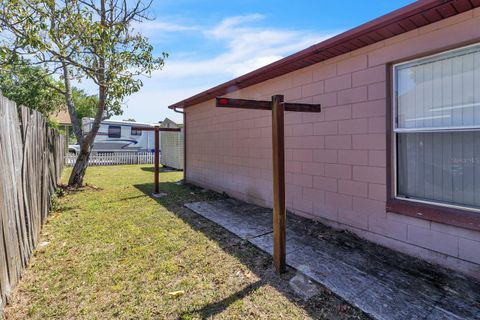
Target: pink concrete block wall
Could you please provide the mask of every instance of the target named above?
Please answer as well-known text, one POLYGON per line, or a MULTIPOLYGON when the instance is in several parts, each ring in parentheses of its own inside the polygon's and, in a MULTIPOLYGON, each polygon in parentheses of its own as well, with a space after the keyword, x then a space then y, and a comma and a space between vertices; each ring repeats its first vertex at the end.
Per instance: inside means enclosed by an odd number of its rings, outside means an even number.
MULTIPOLYGON (((409 217, 385 211, 386 191, 386 159, 387 63, 478 39, 480 42, 480 9, 476 9, 353 52, 232 93, 231 97, 269 100, 272 94, 284 94, 287 101, 322 104, 321 114, 286 113, 285 123, 287 208, 300 215, 320 220, 338 228, 348 229, 367 239, 476 276, 480 276, 480 233, 409 217)), ((187 108, 187 179, 191 182, 259 205, 268 206, 272 205, 271 130, 271 114, 266 111, 216 109, 213 100, 187 108)))

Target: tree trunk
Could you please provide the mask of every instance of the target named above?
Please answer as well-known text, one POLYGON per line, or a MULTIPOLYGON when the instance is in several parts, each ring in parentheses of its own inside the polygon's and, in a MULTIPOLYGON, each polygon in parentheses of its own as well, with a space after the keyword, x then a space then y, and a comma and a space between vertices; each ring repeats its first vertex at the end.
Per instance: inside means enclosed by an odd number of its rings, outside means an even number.
POLYGON ((69 179, 68 185, 71 186, 76 187, 80 187, 83 185, 83 181, 87 167, 88 167, 88 163, 91 151, 89 147, 88 148, 84 148, 84 144, 82 144, 81 149, 76 161, 69 179))
POLYGON ((83 180, 88 166, 88 162, 90 155, 92 146, 95 138, 98 131, 99 130, 105 103, 105 98, 104 91, 102 88, 100 91, 99 107, 96 115, 92 124, 91 130, 83 137, 80 143, 80 151, 71 174, 70 176, 68 185, 75 187, 81 187, 83 184, 83 180))
POLYGON ((76 110, 73 99, 72 89, 70 77, 70 72, 67 64, 64 60, 62 63, 65 89, 64 94, 66 102, 68 112, 72 123, 73 131, 78 142, 82 144, 83 134, 81 124, 81 119, 78 119, 76 110))
POLYGON ((89 158, 91 153, 91 149, 96 135, 99 129, 101 120, 96 118, 93 123, 91 131, 85 136, 80 144, 80 151, 70 176, 68 185, 74 187, 79 187, 83 186, 83 181, 88 165, 89 158))

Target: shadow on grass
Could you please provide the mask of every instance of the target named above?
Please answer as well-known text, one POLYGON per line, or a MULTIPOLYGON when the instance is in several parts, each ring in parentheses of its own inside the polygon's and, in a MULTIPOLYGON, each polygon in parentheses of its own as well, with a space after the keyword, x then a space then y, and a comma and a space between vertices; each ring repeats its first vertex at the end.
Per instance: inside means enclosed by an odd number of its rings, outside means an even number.
POLYGON ((202 319, 210 319, 216 315, 221 313, 226 310, 229 306, 237 301, 242 299, 246 297, 251 293, 263 286, 265 283, 261 280, 248 285, 244 288, 217 302, 209 304, 200 309, 195 310, 179 317, 180 320, 185 316, 192 314, 198 315, 202 319))
POLYGON ((270 286, 274 288, 307 312, 314 319, 366 319, 367 317, 328 290, 320 286, 318 294, 306 301, 299 297, 289 285, 289 280, 296 275, 296 271, 288 267, 286 274, 279 275, 274 272, 271 256, 257 248, 248 242, 241 239, 215 223, 199 215, 184 207, 184 203, 200 201, 218 200, 226 197, 217 193, 205 190, 189 184, 184 185, 173 182, 160 182, 160 189, 166 196, 159 198, 151 197, 153 183, 133 185, 138 189, 156 201, 185 222, 193 229, 202 233, 212 240, 216 242, 223 251, 236 258, 261 280, 253 283, 223 299, 214 303, 208 304, 199 309, 189 311, 181 315, 179 319, 188 318, 192 316, 199 316, 203 319, 214 317, 224 311, 232 304, 243 299, 256 290, 264 286, 270 286))

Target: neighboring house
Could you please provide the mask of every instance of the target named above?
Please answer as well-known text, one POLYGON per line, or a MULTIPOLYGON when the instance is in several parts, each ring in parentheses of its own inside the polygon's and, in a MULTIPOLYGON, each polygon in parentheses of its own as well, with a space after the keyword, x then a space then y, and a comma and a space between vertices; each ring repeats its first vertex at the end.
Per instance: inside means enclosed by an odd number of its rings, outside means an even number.
POLYGON ((72 126, 71 119, 68 110, 59 110, 54 116, 53 114, 53 119, 62 127, 66 128, 72 126))
MULTIPOLYGON (((96 136, 92 147, 92 151, 103 152, 122 152, 126 151, 133 152, 153 152, 154 148, 154 136, 153 131, 145 131, 134 129, 137 127, 151 128, 155 124, 142 123, 130 121, 112 120, 105 120, 100 123, 100 128, 96 136)), ((90 118, 82 118, 82 127, 85 134, 90 131, 94 119, 90 118)), ((78 153, 80 149, 79 145, 69 145, 69 152, 78 153)))
POLYGON ((189 182, 264 206, 272 206, 271 113, 267 111, 215 108, 215 96, 268 100, 275 94, 283 94, 287 102, 321 103, 321 114, 285 113, 287 190, 287 208, 299 215, 322 221, 332 226, 350 230, 362 237, 397 250, 479 277, 480 271, 480 1, 425 0, 419 1, 264 67, 170 106, 172 109, 183 108, 185 115, 186 145, 186 178, 189 182))
POLYGON ((160 122, 160 127, 163 128, 183 128, 183 124, 179 124, 168 118, 165 118, 164 120, 160 122))
POLYGON ((59 111, 50 117, 52 118, 59 124, 59 128, 64 130, 67 139, 65 139, 65 149, 68 150, 68 146, 70 143, 71 135, 72 129, 72 125, 70 116, 68 110, 64 109, 59 111))
POLYGON ((166 117, 160 126, 162 128, 179 128, 183 129, 179 132, 161 132, 161 145, 162 155, 160 161, 162 165, 179 170, 183 170, 184 164, 184 137, 183 124, 178 124, 166 117))
POLYGON ((52 119, 56 121, 61 129, 63 129, 69 136, 69 134, 71 130, 72 124, 70 116, 68 110, 61 110, 51 116, 52 119))

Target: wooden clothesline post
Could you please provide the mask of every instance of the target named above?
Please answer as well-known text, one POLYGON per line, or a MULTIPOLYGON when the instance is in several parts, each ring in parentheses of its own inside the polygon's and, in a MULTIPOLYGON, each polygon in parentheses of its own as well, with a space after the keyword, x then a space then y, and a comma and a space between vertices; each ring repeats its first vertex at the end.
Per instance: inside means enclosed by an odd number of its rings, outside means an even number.
POLYGON ((153 194, 156 195, 160 194, 159 185, 159 152, 160 148, 159 135, 159 128, 157 125, 154 130, 154 146, 155 150, 154 157, 154 190, 153 194))
POLYGON ((274 236, 273 240, 274 256, 274 264, 277 272, 281 273, 285 271, 286 259, 286 229, 285 176, 285 159, 284 136, 284 107, 283 102, 284 96, 272 96, 272 144, 273 176, 273 216, 274 236))
POLYGON ((182 130, 179 128, 161 128, 158 126, 154 127, 132 127, 133 130, 144 131, 154 131, 154 148, 155 146, 154 155, 154 185, 153 196, 160 196, 160 190, 159 185, 160 181, 159 176, 159 171, 160 149, 159 132, 178 132, 182 130))
POLYGON ((279 273, 285 272, 286 266, 286 211, 285 188, 285 155, 284 132, 284 111, 303 112, 320 112, 322 107, 318 104, 284 103, 284 95, 273 95, 271 101, 265 101, 222 98, 216 98, 216 106, 226 108, 238 108, 264 110, 272 110, 272 150, 273 172, 273 228, 274 238, 273 249, 274 247, 273 260, 276 271, 279 273))

